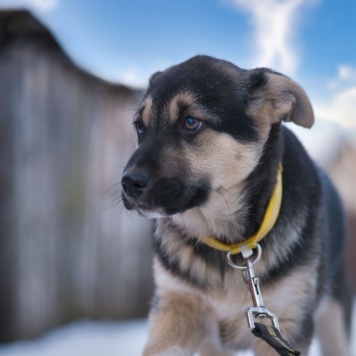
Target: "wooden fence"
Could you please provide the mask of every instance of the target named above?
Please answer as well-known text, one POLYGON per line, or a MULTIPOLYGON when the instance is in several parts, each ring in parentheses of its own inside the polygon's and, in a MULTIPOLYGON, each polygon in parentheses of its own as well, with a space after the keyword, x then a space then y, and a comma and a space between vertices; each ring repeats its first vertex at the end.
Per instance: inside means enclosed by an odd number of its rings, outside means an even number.
POLYGON ((0 197, 0 341, 34 336, 51 327, 76 318, 88 317, 101 318, 126 318, 142 316, 147 312, 152 288, 150 243, 151 223, 125 210, 120 202, 120 180, 122 169, 134 148, 134 135, 131 118, 142 93, 122 86, 109 84, 77 68, 62 51, 46 29, 27 12, 1 12, 0 17, 0 197))

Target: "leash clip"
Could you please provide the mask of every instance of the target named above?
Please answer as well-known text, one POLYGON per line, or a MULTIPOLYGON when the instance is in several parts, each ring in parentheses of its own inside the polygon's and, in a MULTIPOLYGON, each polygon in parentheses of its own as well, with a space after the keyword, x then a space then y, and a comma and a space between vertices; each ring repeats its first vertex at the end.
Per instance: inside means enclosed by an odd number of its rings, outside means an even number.
POLYGON ((262 250, 261 246, 258 244, 256 244, 257 252, 257 257, 252 262, 250 258, 253 252, 252 249, 246 249, 241 251, 244 259, 244 265, 241 266, 234 263, 231 258, 231 253, 227 253, 227 261, 230 266, 236 269, 242 270, 243 279, 250 292, 252 299, 253 303, 253 307, 248 308, 246 312, 247 321, 250 329, 253 330, 255 329, 255 323, 254 318, 267 318, 271 320, 274 327, 279 330, 279 325, 277 317, 265 307, 262 296, 259 284, 259 278, 256 277, 253 266, 261 258, 262 250))
POLYGON ((250 258, 253 254, 253 248, 245 247, 241 249, 240 253, 242 254, 244 261, 244 265, 238 265, 233 262, 231 258, 232 250, 227 255, 227 262, 233 268, 242 270, 243 279, 249 290, 253 301, 253 306, 247 309, 246 314, 248 325, 252 333, 257 337, 262 339, 278 352, 278 354, 283 356, 290 355, 300 355, 300 352, 294 349, 281 335, 278 320, 275 314, 269 311, 264 305, 258 279, 255 275, 253 265, 261 258, 262 250, 260 245, 256 243, 257 253, 256 257, 252 262, 250 258), (272 321, 272 325, 266 326, 265 324, 255 321, 255 318, 261 319, 266 317, 272 321))
MULTIPOLYGON (((267 318, 271 320, 274 327, 279 330, 279 325, 277 317, 265 307, 262 296, 259 283, 259 278, 256 277, 253 266, 254 263, 251 262, 249 258, 245 258, 245 268, 242 272, 243 276, 243 279, 249 290, 252 298, 253 303, 253 307, 248 308, 246 314, 249 327, 251 330, 255 330, 255 325, 254 318, 267 318)), ((261 250, 260 246, 258 245, 259 249, 261 250)))

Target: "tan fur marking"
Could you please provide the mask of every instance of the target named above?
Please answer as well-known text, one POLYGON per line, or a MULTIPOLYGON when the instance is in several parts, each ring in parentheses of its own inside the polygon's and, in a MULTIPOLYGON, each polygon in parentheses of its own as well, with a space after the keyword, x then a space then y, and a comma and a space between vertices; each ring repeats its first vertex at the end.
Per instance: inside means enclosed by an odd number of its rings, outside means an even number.
POLYGON ((191 293, 179 292, 175 291, 174 293, 163 292, 164 298, 160 299, 157 306, 152 309, 149 318, 149 341, 144 351, 143 355, 189 355, 198 349, 208 330, 204 320, 208 316, 209 312, 199 296, 191 293))
POLYGON ((188 144, 184 152, 185 159, 190 162, 190 166, 194 176, 209 175, 213 190, 209 198, 209 201, 201 207, 192 209, 185 213, 175 215, 171 218, 186 230, 192 236, 198 237, 209 236, 223 236, 235 239, 244 234, 238 222, 242 221, 247 209, 244 201, 243 186, 243 182, 252 171, 259 160, 263 147, 264 142, 260 142, 252 144, 243 144, 232 138, 229 134, 218 133, 212 130, 206 130, 199 138, 203 143, 199 146, 199 141, 193 151, 188 144), (236 217, 240 215, 240 219, 236 217))
POLYGON ((153 99, 150 96, 146 98, 144 104, 144 109, 141 116, 141 119, 143 123, 146 127, 148 126, 151 118, 152 112, 153 99))
POLYGON ((169 118, 172 122, 173 121, 177 120, 179 116, 179 106, 184 105, 188 106, 192 106, 194 102, 195 99, 193 95, 188 92, 182 92, 178 94, 170 101, 169 106, 169 118))
POLYGON ((236 354, 234 351, 220 348, 222 346, 213 342, 209 339, 205 339, 200 347, 199 351, 199 355, 202 356, 235 356, 236 354))
POLYGON ((193 171, 199 174, 208 172, 213 179, 212 186, 214 190, 220 187, 227 189, 243 181, 251 173, 258 161, 262 153, 263 147, 262 143, 245 144, 241 143, 229 135, 224 133, 218 133, 212 130, 206 130, 206 132, 199 138, 203 144, 199 145, 192 150, 188 148, 185 153, 185 157, 191 164, 193 171))

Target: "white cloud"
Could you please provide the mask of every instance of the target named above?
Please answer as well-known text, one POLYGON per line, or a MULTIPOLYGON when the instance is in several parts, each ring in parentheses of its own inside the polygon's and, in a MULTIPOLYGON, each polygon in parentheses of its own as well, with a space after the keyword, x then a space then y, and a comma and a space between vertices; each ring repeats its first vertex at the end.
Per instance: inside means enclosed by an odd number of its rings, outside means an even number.
POLYGON ((338 74, 339 78, 343 80, 347 80, 351 79, 352 80, 356 80, 356 68, 346 65, 340 65, 338 68, 338 74))
POLYGON ((138 68, 133 67, 125 71, 119 75, 118 80, 120 82, 123 84, 134 87, 143 87, 144 85, 143 86, 142 76, 141 76, 138 68))
POLYGON ((107 72, 103 71, 102 76, 109 81, 117 82, 128 86, 137 88, 142 89, 147 87, 149 79, 154 72, 158 71, 162 71, 175 64, 171 62, 162 58, 158 59, 156 58, 151 62, 138 66, 123 66, 120 70, 113 74, 111 70, 107 72))
POLYGON ((334 89, 336 90, 351 84, 355 84, 356 86, 356 68, 353 67, 349 65, 341 64, 340 64, 337 69, 337 77, 327 83, 328 88, 330 89, 334 89))
POLYGON ((329 93, 322 99, 314 100, 314 107, 317 118, 319 118, 338 123, 346 129, 351 129, 356 130, 356 68, 349 65, 341 64, 337 67, 337 74, 335 78, 327 82, 327 86, 329 89, 329 93))
POLYGON ((298 65, 298 57, 295 51, 295 44, 294 40, 298 27, 298 15, 302 5, 307 3, 307 0, 228 0, 239 10, 244 10, 250 13, 252 17, 252 23, 254 27, 254 34, 258 53, 254 65, 271 67, 290 75, 294 75, 298 65))
POLYGON ((26 0, 26 4, 27 2, 29 6, 33 6, 35 8, 40 11, 45 12, 52 10, 58 6, 58 0, 26 0))
MULTIPOLYGON (((142 89, 146 88, 148 85, 148 79, 152 73, 139 66, 132 66, 124 67, 124 66, 113 73, 112 68, 103 68, 100 74, 100 77, 110 82, 114 83, 121 84, 131 87, 131 88, 142 89)), ((90 72, 95 72, 95 68, 87 68, 90 72)))
POLYGON ((343 129, 338 125, 336 123, 317 119, 312 129, 308 130, 302 127, 289 123, 285 125, 292 130, 299 138, 313 159, 315 159, 318 163, 324 167, 335 160, 338 156, 344 139, 346 135, 343 129))
POLYGON ((347 129, 356 129, 356 85, 349 88, 341 91, 337 93, 328 100, 323 101, 318 103, 318 101, 314 106, 315 112, 317 117, 330 121, 337 122, 342 126, 347 129))
POLYGON ((40 11, 41 12, 47 12, 52 10, 58 6, 58 0, 0 0, 0 7, 14 8, 19 7, 27 7, 31 9, 40 11))

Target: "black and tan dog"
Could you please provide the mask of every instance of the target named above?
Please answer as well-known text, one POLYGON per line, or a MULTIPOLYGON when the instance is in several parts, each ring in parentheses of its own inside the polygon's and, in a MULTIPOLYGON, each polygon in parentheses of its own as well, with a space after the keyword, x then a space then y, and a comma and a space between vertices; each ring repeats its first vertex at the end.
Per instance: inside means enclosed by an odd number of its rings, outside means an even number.
POLYGON ((314 121, 313 109, 307 96, 301 87, 287 77, 266 68, 244 70, 228 62, 205 56, 198 56, 153 75, 148 90, 134 119, 139 145, 126 166, 122 180, 123 198, 126 208, 136 210, 143 216, 158 218, 153 244, 156 292, 150 316, 150 333, 144 355, 191 355, 199 350, 202 355, 228 355, 230 350, 253 349, 256 355, 276 355, 275 351, 251 333, 246 323, 245 312, 251 305, 251 298, 240 273, 226 263, 226 254, 203 243, 207 237, 231 245, 245 240, 259 229, 276 184, 279 165, 283 167, 283 195, 278 218, 272 229, 260 243, 263 252, 261 259, 255 266, 266 306, 278 316, 281 333, 297 349, 306 355, 315 331, 320 338, 324 355, 347 355, 351 307, 343 263, 345 236, 342 208, 337 193, 326 176, 311 160, 296 137, 281 123, 288 120, 310 129, 314 121))

